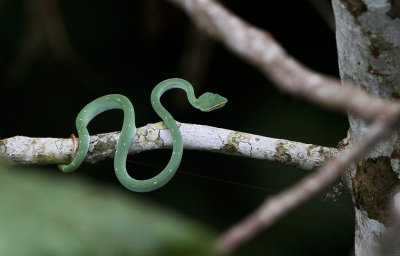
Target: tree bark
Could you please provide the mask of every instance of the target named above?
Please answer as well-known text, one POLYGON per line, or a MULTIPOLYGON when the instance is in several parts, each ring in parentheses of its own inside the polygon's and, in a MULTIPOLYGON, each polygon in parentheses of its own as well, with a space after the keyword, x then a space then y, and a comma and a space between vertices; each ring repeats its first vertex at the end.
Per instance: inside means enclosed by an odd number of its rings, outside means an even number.
MULTIPOLYGON (((322 165, 333 156, 337 155, 338 149, 280 139, 271 138, 237 131, 202 125, 177 122, 184 142, 184 149, 207 151, 218 153, 279 162, 307 170, 313 170, 322 165)), ((0 140, 0 161, 4 160, 17 164, 34 165, 67 164, 71 162, 77 151, 76 138, 33 138, 22 136, 17 136, 0 140)), ((172 148, 172 136, 163 121, 137 128, 137 132, 129 151, 130 155, 150 150, 172 148)), ((120 131, 102 134, 90 135, 89 151, 85 159, 86 162, 95 163, 106 158, 114 157, 116 144, 119 139, 120 131)))
MULTIPOLYGON (((388 100, 399 99, 400 93, 400 0, 332 0, 335 15, 336 27, 336 34, 340 74, 343 83, 352 83, 376 96, 388 100)), ((355 256, 379 255, 384 243, 384 232, 392 225, 389 216, 390 210, 394 200, 396 187, 400 184, 399 178, 400 172, 400 152, 399 129, 393 129, 389 138, 383 141, 352 169, 345 174, 348 186, 352 194, 355 205, 355 256)), ((350 145, 362 140, 368 133, 368 123, 357 116, 349 114, 350 132, 350 145)))

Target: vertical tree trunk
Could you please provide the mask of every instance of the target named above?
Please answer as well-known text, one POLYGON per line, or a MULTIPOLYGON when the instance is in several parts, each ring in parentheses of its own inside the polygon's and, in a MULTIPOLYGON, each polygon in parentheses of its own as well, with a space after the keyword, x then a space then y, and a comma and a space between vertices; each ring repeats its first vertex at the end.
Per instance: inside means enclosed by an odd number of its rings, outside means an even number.
MULTIPOLYGON (((400 98, 400 0, 332 0, 336 23, 336 33, 340 74, 343 82, 353 83, 375 95, 388 100, 400 98)), ((390 224, 388 215, 390 209, 388 204, 393 202, 395 194, 394 188, 399 185, 399 176, 400 144, 398 129, 391 131, 390 138, 380 143, 378 147, 369 154, 352 170, 345 175, 355 204, 355 256, 376 255, 384 240, 383 234, 390 224)), ((356 116, 349 115, 351 143, 362 140, 368 131, 368 124, 356 116)))

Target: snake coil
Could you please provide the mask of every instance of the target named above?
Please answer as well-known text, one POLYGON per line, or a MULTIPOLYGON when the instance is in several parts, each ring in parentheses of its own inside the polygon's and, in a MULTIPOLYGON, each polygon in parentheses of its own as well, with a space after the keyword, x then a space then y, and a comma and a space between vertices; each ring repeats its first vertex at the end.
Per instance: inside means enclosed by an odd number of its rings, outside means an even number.
POLYGON ((172 78, 163 81, 156 85, 151 94, 151 103, 155 112, 159 115, 170 131, 173 141, 173 149, 171 157, 167 165, 162 172, 152 178, 144 180, 138 180, 131 177, 126 170, 126 162, 130 147, 136 134, 135 117, 133 105, 127 97, 119 94, 112 94, 100 97, 87 104, 79 113, 76 119, 76 126, 79 137, 79 145, 77 153, 71 163, 67 165, 63 164, 58 165, 59 169, 65 172, 71 172, 77 169, 86 157, 89 147, 90 137, 87 126, 94 117, 105 111, 112 109, 121 109, 124 113, 124 118, 121 133, 116 148, 114 159, 114 170, 119 181, 127 188, 136 192, 149 192, 159 188, 166 184, 175 174, 181 162, 183 150, 183 145, 182 136, 175 120, 170 114, 162 105, 160 101, 161 96, 168 90, 176 88, 183 89, 186 93, 188 99, 192 106, 206 112, 222 107, 227 103, 227 99, 217 94, 207 92, 203 94, 198 98, 195 97, 193 88, 191 84, 185 80, 177 78, 172 78))

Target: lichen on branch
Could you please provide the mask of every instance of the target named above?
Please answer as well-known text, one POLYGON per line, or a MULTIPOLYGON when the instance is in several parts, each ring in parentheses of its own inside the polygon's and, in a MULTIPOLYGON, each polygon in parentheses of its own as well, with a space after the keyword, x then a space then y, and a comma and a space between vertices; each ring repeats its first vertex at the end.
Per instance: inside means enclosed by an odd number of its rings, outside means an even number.
MULTIPOLYGON (((310 170, 322 165, 326 160, 337 154, 337 149, 333 148, 314 145, 280 139, 276 139, 257 135, 203 125, 178 123, 184 142, 184 149, 208 151, 257 159, 276 161, 298 167, 303 169, 310 170)), ((56 138, 32 138, 21 136, 0 140, 0 158, 19 164, 45 165, 52 164, 65 164, 70 162, 74 155, 74 140, 70 138, 66 139, 56 138)), ((159 122, 138 128, 134 141, 130 148, 130 154, 136 154, 144 151, 167 148, 172 148, 172 139, 169 131, 163 122, 159 122)), ((116 144, 119 138, 119 131, 91 136, 89 151, 85 161, 94 163, 107 158, 112 158, 115 152, 116 144)))

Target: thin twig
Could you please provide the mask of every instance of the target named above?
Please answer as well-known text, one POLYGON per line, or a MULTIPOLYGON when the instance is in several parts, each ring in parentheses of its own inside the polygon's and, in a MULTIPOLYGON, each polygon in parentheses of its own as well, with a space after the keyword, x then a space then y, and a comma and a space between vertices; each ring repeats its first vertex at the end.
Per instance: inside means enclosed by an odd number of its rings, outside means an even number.
POLYGON ((8 70, 9 74, 15 77, 19 77, 25 74, 35 60, 45 51, 49 50, 52 54, 54 59, 60 62, 71 62, 76 63, 79 61, 79 57, 72 47, 61 13, 58 1, 54 0, 28 0, 24 1, 26 12, 26 21, 25 31, 23 35, 20 49, 18 54, 8 70))

